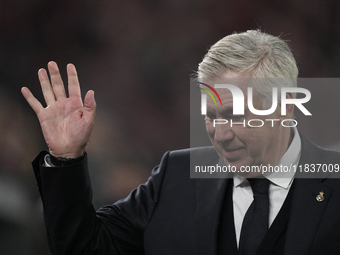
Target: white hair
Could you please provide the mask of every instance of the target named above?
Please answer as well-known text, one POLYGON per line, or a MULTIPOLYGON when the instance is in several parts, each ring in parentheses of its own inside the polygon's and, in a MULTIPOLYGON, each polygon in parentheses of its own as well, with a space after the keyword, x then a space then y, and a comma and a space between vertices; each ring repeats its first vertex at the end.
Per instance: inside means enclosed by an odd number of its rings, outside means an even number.
MULTIPOLYGON (((197 75, 199 79, 203 79, 221 77, 229 73, 233 73, 244 78, 266 78, 264 79, 258 79, 262 82, 255 82, 254 87, 259 94, 263 97, 263 103, 264 107, 270 107, 272 100, 272 87, 287 87, 289 86, 296 87, 297 83, 298 69, 292 53, 287 43, 278 37, 267 34, 258 30, 249 30, 242 33, 234 33, 223 38, 213 45, 209 50, 198 67, 197 75)), ((277 100, 280 102, 280 93, 277 100)))

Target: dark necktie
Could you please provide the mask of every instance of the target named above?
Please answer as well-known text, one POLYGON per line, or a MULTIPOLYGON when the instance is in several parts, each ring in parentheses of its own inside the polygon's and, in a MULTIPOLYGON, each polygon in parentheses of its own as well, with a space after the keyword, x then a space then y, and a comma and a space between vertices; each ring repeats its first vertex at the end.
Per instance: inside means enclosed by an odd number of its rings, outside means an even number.
POLYGON ((240 237, 239 247, 239 251, 240 255, 251 255, 255 254, 268 230, 269 203, 269 198, 268 194, 269 186, 269 181, 265 178, 247 178, 250 184, 254 195, 254 199, 247 211, 243 220, 240 237))

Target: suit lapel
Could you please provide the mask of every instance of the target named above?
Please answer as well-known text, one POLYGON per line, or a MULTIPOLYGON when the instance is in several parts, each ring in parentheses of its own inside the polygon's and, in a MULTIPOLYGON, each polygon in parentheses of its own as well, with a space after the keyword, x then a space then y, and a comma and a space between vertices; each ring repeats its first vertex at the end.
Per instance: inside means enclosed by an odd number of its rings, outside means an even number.
MULTIPOLYGON (((217 255, 218 229, 221 209, 223 202, 223 200, 227 186, 229 175, 224 175, 225 178, 208 178, 196 179, 196 194, 195 219, 195 227, 194 225, 196 246, 197 249, 195 254, 204 255, 217 255)), ((193 164, 203 166, 213 166, 217 164, 223 166, 224 164, 217 154, 215 149, 212 147, 204 150, 204 153, 198 153, 202 151, 196 151, 190 155, 191 165, 193 164)))
POLYGON ((294 190, 289 221, 286 235, 285 254, 308 254, 311 247, 319 225, 329 200, 331 199, 332 189, 327 186, 322 184, 319 180, 311 179, 295 179, 294 190), (316 197, 321 191, 325 193, 324 199, 321 203, 316 200, 316 197))
POLYGON ((207 255, 205 254, 213 255, 217 255, 218 226, 219 222, 220 212, 226 188, 228 182, 227 179, 197 179, 196 188, 196 195, 197 193, 196 202, 195 225, 195 231, 197 247, 197 254, 202 255, 207 255))
MULTIPOLYGON (((321 182, 327 176, 318 176, 322 178, 315 179, 309 178, 311 179, 294 178, 294 187, 292 197, 291 211, 286 235, 285 254, 308 254, 313 243, 318 227, 328 203, 331 198, 332 189, 321 182), (315 198, 321 193, 319 192, 324 192, 324 200, 320 202, 315 198)), ((320 152, 317 147, 308 140, 300 133, 302 144, 302 152, 299 164, 300 165, 315 163, 322 163, 322 158, 320 158, 320 152)))

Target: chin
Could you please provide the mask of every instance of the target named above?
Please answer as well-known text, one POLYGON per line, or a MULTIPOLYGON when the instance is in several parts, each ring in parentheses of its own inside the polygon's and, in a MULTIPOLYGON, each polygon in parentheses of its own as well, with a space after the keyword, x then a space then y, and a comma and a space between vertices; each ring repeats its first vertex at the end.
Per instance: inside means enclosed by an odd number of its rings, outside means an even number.
POLYGON ((252 172, 248 173, 242 172, 238 172, 237 174, 243 177, 248 178, 253 178, 257 177, 262 176, 262 173, 260 172, 254 172, 256 173, 252 172))

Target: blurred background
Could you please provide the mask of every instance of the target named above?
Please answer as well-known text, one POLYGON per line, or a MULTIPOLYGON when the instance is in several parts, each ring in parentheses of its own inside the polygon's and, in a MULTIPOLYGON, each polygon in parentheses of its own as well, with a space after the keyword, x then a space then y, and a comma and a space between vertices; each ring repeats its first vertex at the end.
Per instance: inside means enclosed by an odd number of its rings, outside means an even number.
MULTIPOLYGON (((94 196, 95 209, 124 197, 137 185, 147 180, 151 170, 160 160, 165 151, 189 147, 189 80, 208 48, 218 40, 231 33, 260 28, 261 30, 288 40, 295 56, 300 70, 300 77, 340 77, 340 1, 334 0, 313 1, 303 0, 296 1, 272 0, 247 1, 195 0, 133 0, 127 1, 61 0, 57 1, 39 0, 18 0, 0 1, 0 254, 8 255, 17 254, 49 254, 43 223, 41 204, 30 163, 39 151, 46 149, 37 118, 21 95, 20 89, 23 85, 29 87, 39 100, 43 100, 37 76, 38 69, 46 66, 51 59, 57 62, 65 79, 67 63, 74 63, 78 69, 83 94, 90 89, 94 89, 98 107, 95 126, 88 150, 94 196)), ((299 121, 300 128, 311 140, 323 146, 337 148, 339 119, 337 115, 340 109, 336 93, 328 92, 336 100, 327 105, 334 110, 326 113, 322 110, 331 100, 318 101, 307 108, 312 112, 319 115, 324 125, 317 127, 317 123, 307 120, 299 121)))

